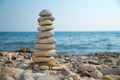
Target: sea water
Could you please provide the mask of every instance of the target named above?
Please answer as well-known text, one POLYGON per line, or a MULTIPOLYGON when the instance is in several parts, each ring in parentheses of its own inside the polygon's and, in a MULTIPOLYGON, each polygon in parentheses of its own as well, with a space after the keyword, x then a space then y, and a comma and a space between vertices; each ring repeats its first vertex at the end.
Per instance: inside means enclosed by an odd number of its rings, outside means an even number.
MULTIPOLYGON (((56 48, 57 53, 62 54, 72 54, 76 55, 87 54, 102 53, 107 52, 118 52, 119 54, 120 50, 120 32, 55 32, 55 35, 53 36, 57 41, 56 46, 55 50, 56 48)), ((38 39, 36 38, 37 32, 0 32, 0 51, 14 51, 18 50, 22 48, 26 48, 26 47, 31 49, 33 52, 35 49, 34 50, 34 46, 38 39)))

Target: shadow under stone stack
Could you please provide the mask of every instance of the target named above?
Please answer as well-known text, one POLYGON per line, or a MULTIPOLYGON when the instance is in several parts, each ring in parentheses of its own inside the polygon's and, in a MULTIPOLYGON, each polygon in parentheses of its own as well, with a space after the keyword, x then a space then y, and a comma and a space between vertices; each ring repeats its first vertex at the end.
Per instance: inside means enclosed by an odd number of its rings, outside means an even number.
POLYGON ((54 17, 52 16, 52 12, 49 10, 45 9, 41 11, 39 15, 40 17, 38 20, 38 22, 40 26, 41 27, 38 27, 39 34, 38 32, 37 36, 38 40, 36 44, 35 43, 35 47, 36 51, 33 52, 33 60, 35 63, 39 63, 40 66, 46 65, 49 66, 54 66, 55 64, 55 60, 53 56, 55 56, 56 51, 55 50, 55 46, 56 40, 53 38, 51 38, 54 34, 53 28, 54 29, 53 25, 54 17))

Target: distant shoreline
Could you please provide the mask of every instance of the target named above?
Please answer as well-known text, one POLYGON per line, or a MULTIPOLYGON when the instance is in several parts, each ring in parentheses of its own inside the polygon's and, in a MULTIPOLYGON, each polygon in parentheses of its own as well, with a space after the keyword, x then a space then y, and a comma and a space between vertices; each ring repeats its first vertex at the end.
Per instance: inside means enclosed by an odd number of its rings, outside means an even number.
MULTIPOLYGON (((62 55, 66 56, 64 55, 68 56, 66 55, 71 56, 83 56, 96 55, 102 55, 113 54, 120 55, 120 52, 105 52, 97 53, 93 53, 83 54, 85 53, 81 54, 82 53, 77 54, 73 53, 74 54, 69 53, 57 52, 56 51, 56 55, 62 55)), ((25 53, 31 53, 31 54, 35 51, 25 51, 21 50, 24 49, 23 47, 22 49, 14 51, 8 51, 6 50, 0 51, 0 53, 3 52, 12 52, 25 53)))
MULTIPOLYGON (((120 32, 120 31, 54 31, 57 32, 120 32)), ((0 31, 0 33, 3 32, 39 32, 37 30, 35 31, 0 31)))

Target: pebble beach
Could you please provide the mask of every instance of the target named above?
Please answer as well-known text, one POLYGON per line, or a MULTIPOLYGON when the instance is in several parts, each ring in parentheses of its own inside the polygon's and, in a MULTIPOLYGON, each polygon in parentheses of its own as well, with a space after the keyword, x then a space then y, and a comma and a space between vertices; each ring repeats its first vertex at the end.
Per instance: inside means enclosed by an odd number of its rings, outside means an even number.
POLYGON ((115 53, 97 54, 92 55, 94 54, 84 56, 68 55, 64 55, 56 54, 55 59, 55 63, 58 65, 53 65, 50 67, 46 65, 42 64, 42 67, 40 63, 34 64, 33 63, 31 55, 32 55, 32 52, 28 51, 26 51, 28 49, 21 49, 25 51, 16 52, 0 52, 0 80, 120 80, 120 54, 115 53))

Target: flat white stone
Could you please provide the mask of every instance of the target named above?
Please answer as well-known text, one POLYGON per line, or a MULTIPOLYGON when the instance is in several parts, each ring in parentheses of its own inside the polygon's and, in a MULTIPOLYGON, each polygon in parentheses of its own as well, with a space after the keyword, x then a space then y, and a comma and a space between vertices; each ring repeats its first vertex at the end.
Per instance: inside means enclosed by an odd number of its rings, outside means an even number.
POLYGON ((35 49, 40 50, 47 50, 54 49, 55 48, 55 44, 35 44, 35 49))
POLYGON ((46 31, 53 30, 54 28, 52 25, 50 26, 44 26, 38 27, 38 31, 43 31, 41 32, 46 31))
POLYGON ((51 37, 54 35, 54 31, 48 31, 44 32, 40 32, 37 34, 37 38, 40 39, 51 37))
POLYGON ((54 49, 53 50, 49 50, 37 51, 33 52, 33 54, 32 55, 36 57, 43 56, 54 56, 56 52, 54 49))
POLYGON ((54 23, 50 20, 44 20, 39 22, 38 22, 40 26, 51 25, 54 23))
POLYGON ((47 38, 43 39, 40 39, 36 42, 39 44, 43 43, 42 44, 48 43, 49 44, 56 43, 56 40, 53 38, 47 38))
POLYGON ((54 62, 55 61, 54 57, 33 57, 33 61, 36 62, 54 62))

